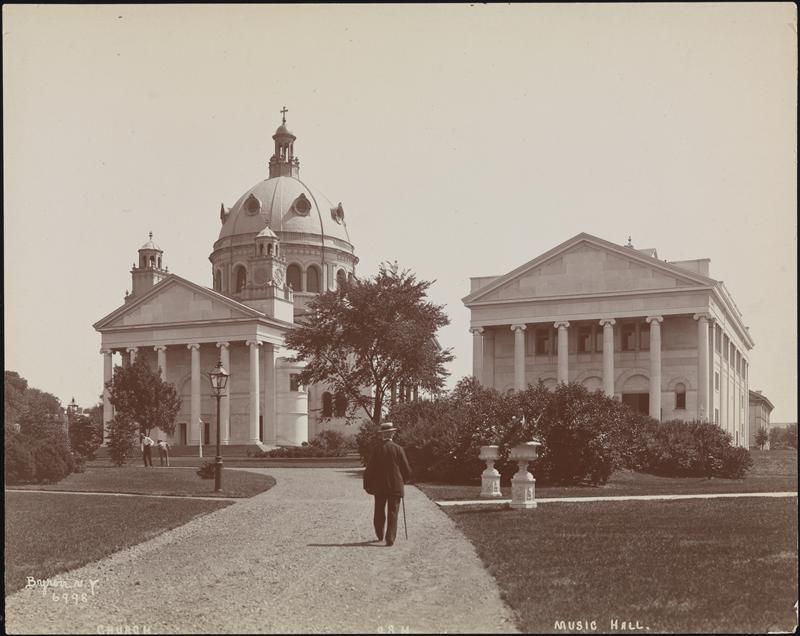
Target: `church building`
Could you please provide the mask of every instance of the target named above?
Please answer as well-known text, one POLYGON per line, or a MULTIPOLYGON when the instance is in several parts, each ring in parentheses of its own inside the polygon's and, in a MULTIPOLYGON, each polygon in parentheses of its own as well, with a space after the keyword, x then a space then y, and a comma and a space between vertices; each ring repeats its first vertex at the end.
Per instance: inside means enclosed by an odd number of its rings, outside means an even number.
MULTIPOLYGON (((284 108, 283 121, 274 134, 274 152, 268 163, 268 176, 248 190, 229 208, 222 205, 219 214, 221 229, 209 255, 211 288, 197 284, 168 271, 162 250, 152 237, 140 248, 131 272, 132 286, 122 305, 93 325, 101 335, 105 383, 112 379, 114 362, 126 364, 143 355, 165 380, 174 384, 183 403, 173 436, 155 433, 175 445, 211 444, 216 440, 216 403, 206 374, 220 361, 231 377, 221 403, 220 436, 224 445, 299 445, 324 429, 344 430, 346 399, 333 395, 322 385, 305 387, 296 382, 303 363, 292 362, 284 345, 286 332, 306 311, 307 303, 315 294, 332 289, 354 275, 357 262, 341 203, 334 204, 300 178, 294 135, 287 129, 284 108)), ((107 390, 104 394, 104 422, 114 417, 107 390)))
POLYGON ((645 414, 662 421, 672 419, 713 421, 729 432, 735 444, 747 447, 749 440, 749 352, 755 345, 736 305, 722 281, 710 278, 709 259, 670 262, 659 259, 655 249, 635 249, 630 241, 624 247, 583 232, 504 275, 472 278, 470 293, 462 300, 471 313, 470 324, 473 337, 473 375, 485 385, 503 391, 522 389, 541 380, 550 388, 561 382, 580 382, 590 390, 601 390, 645 414))

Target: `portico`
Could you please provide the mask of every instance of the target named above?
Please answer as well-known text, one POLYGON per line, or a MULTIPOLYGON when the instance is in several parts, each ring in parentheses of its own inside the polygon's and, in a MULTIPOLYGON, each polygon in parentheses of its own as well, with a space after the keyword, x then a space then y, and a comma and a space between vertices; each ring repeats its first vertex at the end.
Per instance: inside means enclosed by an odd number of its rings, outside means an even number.
POLYGON ((722 283, 708 277, 708 260, 667 263, 657 258, 654 250, 636 250, 632 245, 621 246, 582 233, 504 276, 472 278, 472 291, 463 301, 470 310, 473 339, 473 375, 483 384, 501 391, 518 390, 541 381, 550 388, 564 382, 579 382, 591 390, 600 390, 657 419, 703 419, 719 422, 735 439, 746 439, 746 407, 724 409, 727 404, 740 404, 747 394, 747 353, 753 343, 736 307, 722 283), (714 339, 716 333, 721 344, 715 348, 714 339))

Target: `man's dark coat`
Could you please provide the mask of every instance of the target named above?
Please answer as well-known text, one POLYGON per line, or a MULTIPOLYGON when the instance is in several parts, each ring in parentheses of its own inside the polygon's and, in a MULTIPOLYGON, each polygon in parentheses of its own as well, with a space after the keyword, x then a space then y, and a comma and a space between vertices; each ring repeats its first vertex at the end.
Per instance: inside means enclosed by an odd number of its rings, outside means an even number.
POLYGON ((390 440, 384 440, 374 448, 368 460, 364 475, 364 488, 368 494, 387 497, 391 496, 404 497, 404 482, 411 479, 411 469, 403 448, 390 440))

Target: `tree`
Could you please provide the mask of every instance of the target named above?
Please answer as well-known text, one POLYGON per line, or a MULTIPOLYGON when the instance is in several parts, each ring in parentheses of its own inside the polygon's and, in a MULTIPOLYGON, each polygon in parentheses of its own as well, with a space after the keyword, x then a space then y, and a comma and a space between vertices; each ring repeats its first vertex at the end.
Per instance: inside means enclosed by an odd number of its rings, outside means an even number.
POLYGON ((94 459, 95 453, 102 442, 102 435, 99 435, 95 424, 88 415, 80 414, 76 414, 71 417, 69 425, 69 435, 71 448, 74 452, 83 457, 90 459, 94 459))
POLYGON ((427 300, 427 291, 433 282, 416 280, 415 274, 384 262, 376 276, 365 280, 342 281, 337 290, 319 294, 308 303, 309 319, 290 330, 286 338, 287 346, 297 351, 294 360, 308 362, 298 379, 303 384, 326 382, 332 387, 333 394, 344 393, 354 408, 362 408, 374 423, 380 423, 385 398, 393 385, 402 383, 429 391, 440 391, 448 373, 443 366, 454 358, 449 349, 441 349, 435 338, 436 330, 450 323, 442 307, 427 300), (365 386, 373 389, 372 395, 364 393, 365 386))
POLYGON ((761 451, 763 450, 765 445, 769 440, 769 434, 766 428, 762 427, 756 432, 755 438, 755 442, 761 451))
POLYGON ((110 457, 113 463, 119 466, 123 465, 133 454, 136 444, 137 433, 140 432, 140 427, 137 422, 127 417, 118 415, 108 423, 108 438, 107 443, 110 457))
POLYGON ((115 367, 112 381, 106 385, 110 393, 109 399, 116 412, 116 417, 128 426, 132 423, 136 423, 139 432, 149 435, 151 429, 156 427, 167 434, 173 434, 175 426, 175 418, 180 408, 181 402, 174 385, 163 381, 158 372, 151 369, 144 358, 139 356, 132 365, 115 367))

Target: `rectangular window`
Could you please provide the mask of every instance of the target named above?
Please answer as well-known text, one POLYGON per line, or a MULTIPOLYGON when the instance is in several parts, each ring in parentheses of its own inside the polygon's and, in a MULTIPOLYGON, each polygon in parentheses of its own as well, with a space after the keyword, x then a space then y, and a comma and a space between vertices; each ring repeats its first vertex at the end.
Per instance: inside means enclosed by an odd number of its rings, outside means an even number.
POLYGON ((603 326, 596 325, 594 328, 594 334, 595 352, 602 352, 603 348, 603 326))
POLYGON ((676 394, 676 409, 686 409, 686 392, 680 392, 676 394))
POLYGON ((729 340, 727 336, 724 336, 723 343, 723 357, 726 362, 729 360, 729 351, 730 347, 729 344, 729 340))
POLYGON ((639 349, 645 351, 649 351, 650 347, 650 325, 646 323, 640 326, 639 335, 639 349))
POLYGON ((289 390, 292 392, 298 392, 300 389, 298 378, 298 374, 289 374, 289 390))
POLYGON ((550 328, 537 328, 535 332, 535 355, 549 355, 551 351, 550 332, 550 328))
POLYGON ((578 353, 587 353, 591 352, 591 327, 578 327, 578 353))
POLYGON ((714 375, 714 380, 715 388, 718 392, 719 391, 720 385, 720 376, 719 372, 715 372, 714 375))
POLYGON ((623 323, 621 326, 621 333, 622 351, 635 351, 635 339, 636 333, 635 324, 631 323, 623 323))

